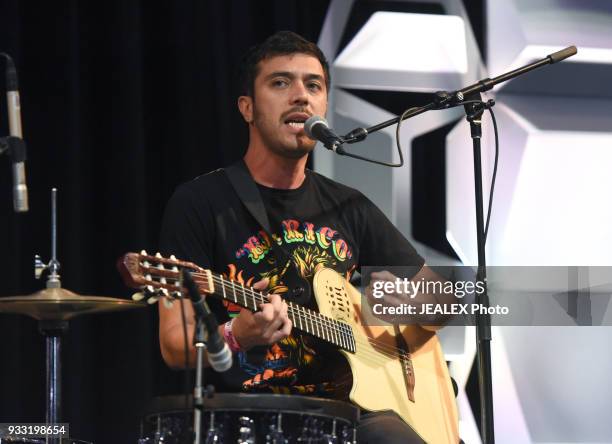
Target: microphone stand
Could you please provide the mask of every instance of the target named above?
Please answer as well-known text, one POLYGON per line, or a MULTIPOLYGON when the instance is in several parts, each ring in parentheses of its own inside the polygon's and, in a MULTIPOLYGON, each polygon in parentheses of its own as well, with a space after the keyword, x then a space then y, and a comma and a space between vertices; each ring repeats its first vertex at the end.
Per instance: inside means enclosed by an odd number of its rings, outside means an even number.
MULTIPOLYGON (((482 186, 481 140, 482 134, 481 118, 485 107, 476 102, 464 106, 469 124, 473 146, 474 178, 475 188, 476 220, 478 265, 477 282, 484 282, 484 292, 476 294, 476 302, 486 309, 485 314, 478 310, 475 317, 479 391, 480 395, 481 425, 481 436, 484 444, 495 443, 494 434, 492 379, 490 343, 491 339, 491 322, 488 310, 490 306, 487 287, 484 216, 484 210, 482 186)), ((481 102, 481 95, 479 91, 468 95, 467 99, 481 102)))
MULTIPOLYGON (((477 354, 481 415, 481 437, 484 444, 494 444, 494 428, 490 346, 491 336, 491 321, 488 313, 489 301, 487 285, 483 201, 482 185, 481 140, 482 134, 481 117, 484 110, 493 106, 495 101, 482 102, 481 93, 491 89, 496 85, 545 65, 556 63, 577 53, 576 46, 571 46, 532 63, 508 72, 492 79, 486 78, 459 90, 453 92, 439 91, 434 101, 421 107, 413 108, 401 116, 367 128, 356 128, 341 138, 344 143, 353 143, 363 140, 371 133, 430 110, 438 110, 463 105, 470 128, 473 147, 475 191, 478 264, 477 280, 484 283, 484 291, 476 297, 476 302, 483 307, 484 315, 479 309, 476 313, 476 326, 477 354)), ((355 157, 340 147, 336 147, 337 154, 355 157)))
POLYGON ((212 389, 208 390, 203 385, 203 370, 204 351, 206 347, 205 342, 205 323, 198 317, 196 321, 196 326, 194 332, 194 337, 193 341, 196 351, 196 372, 193 396, 194 416, 194 444, 200 444, 201 440, 201 420, 204 396, 202 395, 208 396, 212 395, 212 389))
MULTIPOLYGON (((204 352, 207 347, 207 342, 213 332, 209 330, 216 328, 206 321, 206 313, 202 307, 207 307, 205 301, 202 300, 197 286, 191 276, 190 272, 184 269, 181 274, 181 286, 186 288, 190 295, 192 301, 200 301, 201 303, 194 303, 194 310, 196 321, 196 325, 194 331, 193 343, 196 349, 196 372, 193 396, 194 417, 193 430, 194 444, 200 444, 202 437, 201 421, 204 401, 204 397, 211 397, 214 393, 214 386, 210 385, 205 388, 203 384, 204 366, 204 352)), ((212 416, 209 432, 214 433, 214 426, 212 416)), ((210 312, 209 308, 205 309, 210 312)))

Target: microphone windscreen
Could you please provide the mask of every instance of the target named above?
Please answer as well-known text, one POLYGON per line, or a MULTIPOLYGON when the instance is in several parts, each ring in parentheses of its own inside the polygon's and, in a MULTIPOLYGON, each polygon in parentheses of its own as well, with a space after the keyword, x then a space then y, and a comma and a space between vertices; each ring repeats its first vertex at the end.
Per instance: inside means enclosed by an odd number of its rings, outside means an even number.
POLYGON ((318 124, 322 124, 326 127, 328 127, 328 124, 325 118, 315 115, 305 121, 304 125, 304 129, 306 134, 310 139, 315 140, 319 139, 314 135, 312 131, 314 127, 318 124))

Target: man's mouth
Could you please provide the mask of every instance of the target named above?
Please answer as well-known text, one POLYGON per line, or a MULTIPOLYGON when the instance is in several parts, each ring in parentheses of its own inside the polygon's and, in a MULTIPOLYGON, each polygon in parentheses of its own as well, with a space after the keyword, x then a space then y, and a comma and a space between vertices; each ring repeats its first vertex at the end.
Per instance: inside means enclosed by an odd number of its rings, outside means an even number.
POLYGON ((293 128, 299 129, 303 129, 304 125, 304 121, 298 121, 290 120, 285 122, 293 128))
POLYGON ((310 116, 304 113, 293 113, 286 118, 284 123, 288 125, 292 128, 298 130, 302 130, 304 127, 304 123, 310 116))

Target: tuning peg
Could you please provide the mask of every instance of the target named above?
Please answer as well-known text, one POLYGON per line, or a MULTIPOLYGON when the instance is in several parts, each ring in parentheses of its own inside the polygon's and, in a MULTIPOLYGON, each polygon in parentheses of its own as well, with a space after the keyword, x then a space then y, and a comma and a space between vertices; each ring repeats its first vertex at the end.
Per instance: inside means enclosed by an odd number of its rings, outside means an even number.
POLYGON ((137 292, 132 295, 132 300, 137 301, 142 301, 145 297, 145 295, 141 292, 137 292))
POLYGON ((147 303, 150 305, 153 305, 158 302, 159 298, 160 297, 154 296, 147 299, 147 303))
POLYGON ((172 294, 172 298, 177 299, 183 298, 182 297, 182 293, 179 291, 173 291, 172 294))
POLYGON ((159 298, 159 296, 160 295, 157 294, 153 295, 147 299, 147 303, 151 305, 152 305, 158 302, 159 298))
POLYGON ((148 252, 147 254, 146 250, 142 249, 144 250, 141 250, 140 254, 143 256, 148 256, 148 252))
POLYGON ((162 258, 162 256, 158 251, 155 255, 156 258, 162 258))

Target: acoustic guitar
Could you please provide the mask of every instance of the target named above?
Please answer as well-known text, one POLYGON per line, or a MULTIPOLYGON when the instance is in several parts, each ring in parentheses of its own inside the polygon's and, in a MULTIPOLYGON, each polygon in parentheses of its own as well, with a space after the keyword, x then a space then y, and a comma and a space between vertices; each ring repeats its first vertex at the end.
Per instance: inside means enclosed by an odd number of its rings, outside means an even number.
MULTIPOLYGON (((455 400, 446 362, 435 332, 424 329, 416 325, 398 326, 377 321, 377 325, 367 325, 361 309, 362 294, 332 269, 324 268, 317 271, 313 279, 312 287, 319 312, 288 301, 288 316, 294 327, 336 348, 345 359, 346 375, 337 377, 347 389, 338 398, 345 397, 362 408, 371 411, 393 410, 429 444, 459 443, 458 418, 455 400)), ((260 304, 267 301, 266 294, 231 280, 189 262, 143 253, 128 253, 119 260, 118 266, 127 286, 141 289, 151 303, 161 297, 172 299, 182 298, 184 290, 180 281, 181 269, 186 268, 191 271, 201 293, 217 297, 256 312, 260 304)))

